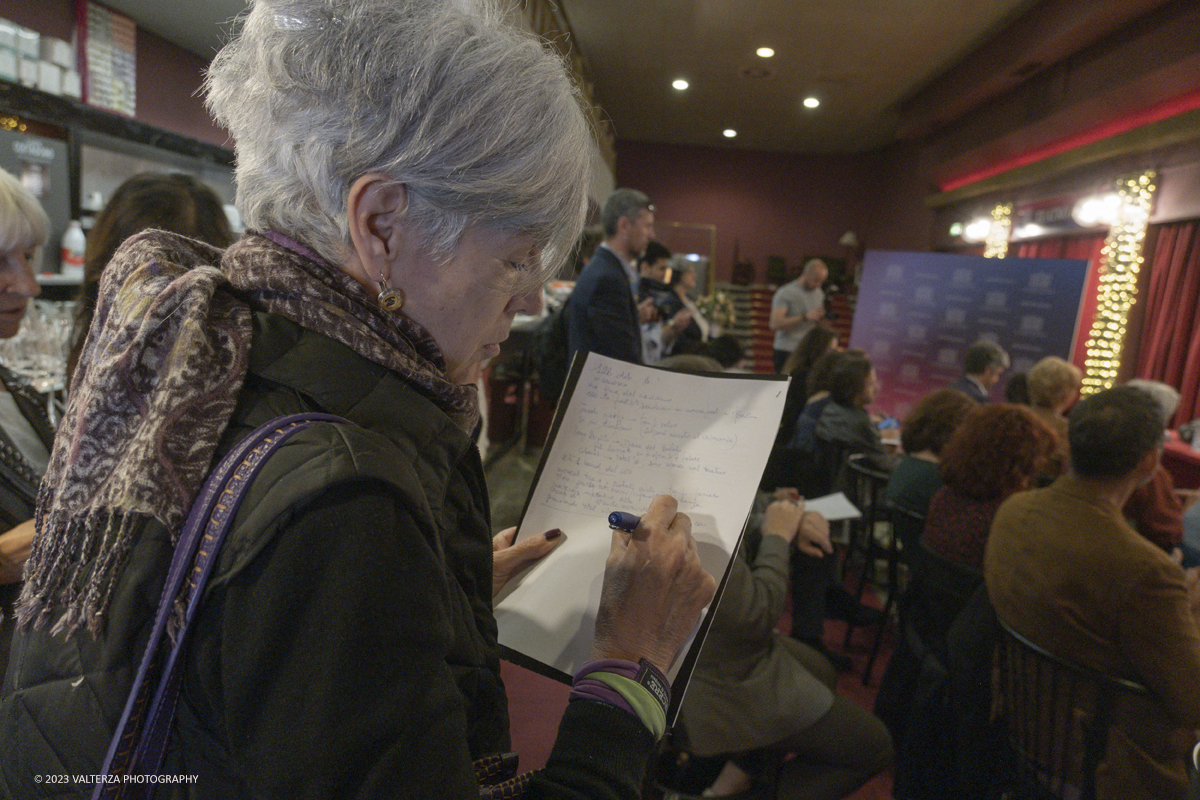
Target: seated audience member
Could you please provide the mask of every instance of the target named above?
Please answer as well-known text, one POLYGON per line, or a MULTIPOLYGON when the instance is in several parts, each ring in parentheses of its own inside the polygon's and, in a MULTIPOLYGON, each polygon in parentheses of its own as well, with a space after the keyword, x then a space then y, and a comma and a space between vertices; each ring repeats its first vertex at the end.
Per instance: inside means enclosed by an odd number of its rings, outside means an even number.
POLYGON ((796 422, 808 401, 807 379, 810 371, 817 360, 830 351, 836 351, 838 347, 838 337, 833 330, 823 325, 818 325, 805 334, 784 363, 781 373, 791 378, 789 385, 780 427, 775 446, 785 446, 792 436, 796 422))
MULTIPOLYGON (((0 460, 3 464, 0 474, 0 679, 6 669, 14 627, 14 605, 22 587, 21 581, 34 537, 33 517, 40 479, 47 468, 54 432, 48 417, 45 398, 9 369, 0 365, 0 443, 0 460)), ((0 277, 6 312, 0 319, 0 338, 7 339, 17 335, 30 300, 41 292, 35 277, 50 227, 49 219, 36 198, 14 176, 0 169, 0 255, 4 266, 0 277)))
POLYGON ((1030 405, 1027 375, 1026 373, 1017 373, 1012 376, 1006 384, 1004 392, 1006 402, 1011 404, 1026 405, 1030 405))
MULTIPOLYGON (((1168 553, 1181 549, 1185 566, 1192 566, 1197 560, 1197 551, 1190 546, 1183 547, 1183 510, 1182 503, 1177 495, 1171 474, 1160 464, 1150 481, 1134 490, 1123 509, 1123 513, 1135 530, 1168 553)), ((1180 395, 1175 389, 1161 382, 1142 379, 1129 380, 1125 385, 1145 392, 1153 398, 1161 411, 1164 428, 1170 422, 1178 406, 1180 395)))
POLYGON ((1101 800, 1188 798, 1186 763, 1200 719, 1200 636, 1200 588, 1195 571, 1185 571, 1170 556, 1138 534, 1125 521, 1120 510, 1134 489, 1150 480, 1159 463, 1163 441, 1161 409, 1146 392, 1123 385, 1085 398, 1072 411, 1069 419, 1070 471, 1046 488, 1014 495, 998 510, 987 545, 984 577, 999 620, 1055 655, 1106 674, 1136 681, 1150 689, 1151 700, 1119 699, 1105 757, 1097 773, 1097 797, 1101 800))
POLYGON ((1049 356, 1036 363, 1026 376, 1031 409, 1055 432, 1057 445, 1055 452, 1041 469, 1041 473, 1053 478, 1065 472, 1069 458, 1069 448, 1067 438, 1067 420, 1065 413, 1077 399, 1082 380, 1082 374, 1078 367, 1056 356, 1049 356))
MULTIPOLYGON (((940 455, 953 434, 967 416, 978 405, 970 397, 956 390, 940 389, 927 395, 913 408, 902 425, 900 439, 904 453, 889 477, 884 496, 889 503, 923 515, 927 512, 930 501, 943 482, 939 466, 940 455)), ((906 548, 915 547, 916 541, 903 543, 906 548)))
POLYGON ((1009 356, 997 343, 982 338, 967 349, 964 358, 964 375, 947 387, 961 391, 980 403, 990 402, 990 391, 1010 364, 1009 356))
POLYGON ((996 510, 1011 494, 1030 488, 1039 466, 1054 449, 1054 435, 1045 423, 1024 407, 995 403, 975 409, 966 418, 943 450, 940 467, 945 483, 932 497, 926 518, 924 537, 927 545, 941 556, 976 569, 981 568, 988 534, 996 510))
POLYGON ((726 371, 735 372, 749 372, 746 366, 746 353, 742 344, 735 336, 728 334, 723 334, 710 340, 702 353, 719 362, 726 371))
POLYGON ((834 693, 835 673, 827 662, 807 646, 773 631, 786 599, 788 555, 793 541, 803 551, 817 556, 832 552, 826 520, 795 501, 775 501, 766 510, 756 555, 751 556, 753 535, 738 552, 681 709, 681 718, 692 753, 701 756, 726 755, 727 764, 704 796, 723 797, 749 791, 755 779, 779 771, 777 798, 843 798, 892 762, 891 739, 882 723, 859 705, 834 693))
POLYGON ((830 393, 832 376, 837 365, 847 357, 846 353, 830 350, 816 360, 809 372, 804 385, 804 392, 807 398, 793 426, 785 447, 804 451, 811 454, 815 451, 816 427, 826 406, 831 402, 830 393))
POLYGON ((869 359, 864 355, 849 354, 833 368, 830 378, 830 401, 822 411, 816 427, 816 437, 844 445, 850 453, 861 453, 866 455, 870 464, 879 469, 890 472, 896 460, 883 446, 879 431, 867 412, 865 407, 875 400, 879 387, 877 375, 869 359))
POLYGON ((661 368, 688 374, 720 373, 725 371, 721 363, 712 357, 697 353, 686 353, 667 356, 660 361, 657 366, 661 368))
POLYGON ((87 238, 83 281, 78 294, 70 353, 67 360, 68 387, 76 368, 95 309, 101 276, 116 249, 129 237, 144 230, 157 229, 184 235, 222 249, 228 247, 234 239, 220 198, 207 186, 190 175, 146 172, 133 176, 119 186, 98 216, 87 238))

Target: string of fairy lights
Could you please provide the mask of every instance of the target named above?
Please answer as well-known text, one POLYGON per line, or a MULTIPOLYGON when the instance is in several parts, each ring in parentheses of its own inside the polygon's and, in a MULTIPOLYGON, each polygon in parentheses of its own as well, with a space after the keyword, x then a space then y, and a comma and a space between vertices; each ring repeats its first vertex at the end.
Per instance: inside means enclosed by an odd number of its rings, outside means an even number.
POLYGON ((1111 387, 1117 376, 1127 329, 1129 312, 1135 301, 1138 275, 1143 262, 1142 249, 1154 195, 1156 172, 1151 169, 1117 178, 1116 192, 1121 201, 1105 242, 1100 261, 1100 284, 1097 310, 1086 346, 1087 352, 1082 393, 1089 394, 1111 387))
MULTIPOLYGON (((1091 215, 1084 224, 1108 223, 1110 227, 1100 258, 1097 310, 1086 343, 1085 371, 1081 393, 1090 394, 1112 387, 1118 375, 1130 311, 1136 300, 1138 275, 1143 261, 1142 250, 1155 190, 1156 170, 1149 169, 1116 178, 1113 194, 1102 199, 1090 198, 1080 202, 1084 213, 1091 215)), ((1007 255, 1012 228, 1012 203, 999 203, 991 210, 991 223, 984 218, 971 225, 978 226, 975 241, 979 241, 986 225, 985 257, 1003 258, 1007 255)))
POLYGON ((1012 203, 996 205, 991 212, 992 222, 989 228, 986 240, 984 256, 991 258, 1004 258, 1007 253, 1012 226, 1011 218, 1013 207, 1012 203))

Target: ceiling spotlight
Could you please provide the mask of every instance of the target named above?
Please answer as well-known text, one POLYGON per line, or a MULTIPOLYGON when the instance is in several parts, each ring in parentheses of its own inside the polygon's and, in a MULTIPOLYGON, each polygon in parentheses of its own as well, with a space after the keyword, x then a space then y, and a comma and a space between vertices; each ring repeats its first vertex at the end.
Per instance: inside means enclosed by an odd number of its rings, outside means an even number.
POLYGON ((756 53, 759 57, 766 58, 770 58, 774 56, 775 52, 772 48, 766 47, 762 47, 757 49, 756 53))
POLYGON ((732 129, 725 129, 722 134, 727 138, 733 138, 737 136, 736 130, 732 129))
POLYGON ((810 96, 804 99, 803 104, 806 108, 813 109, 817 108, 820 104, 820 101, 815 97, 810 96))
POLYGON ((677 90, 681 91, 685 90, 689 88, 689 82, 683 79, 677 79, 672 82, 672 87, 677 90))

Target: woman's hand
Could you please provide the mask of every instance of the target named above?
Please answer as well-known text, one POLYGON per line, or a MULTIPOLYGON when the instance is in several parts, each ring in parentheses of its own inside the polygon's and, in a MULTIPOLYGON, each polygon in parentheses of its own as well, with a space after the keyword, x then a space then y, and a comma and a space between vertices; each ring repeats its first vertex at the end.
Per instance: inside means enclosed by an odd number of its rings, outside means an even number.
POLYGON ((763 534, 778 536, 790 543, 794 540, 799 529, 801 521, 804 515, 804 503, 790 499, 773 501, 766 510, 761 528, 763 534))
POLYGON ((534 562, 539 560, 551 552, 561 541, 561 530, 556 528, 546 532, 540 536, 531 536, 516 545, 512 544, 517 527, 510 527, 495 535, 493 539, 493 599, 497 596, 510 579, 534 562))
POLYGON ((816 557, 833 553, 833 546, 829 537, 829 523, 819 512, 805 512, 802 517, 800 527, 795 540, 796 546, 801 552, 816 557))
POLYGON ((607 561, 593 644, 593 657, 637 660, 643 657, 666 673, 678 654, 680 648, 695 627, 700 613, 716 593, 716 581, 701 565, 695 542, 690 533, 691 523, 686 514, 676 514, 677 500, 667 495, 655 497, 633 534, 614 530, 610 554, 607 561))
POLYGON ((21 523, 0 535, 0 586, 18 582, 22 579, 24 566, 30 555, 32 542, 35 536, 34 519, 21 523))
POLYGON ((828 523, 823 516, 815 512, 805 512, 805 503, 792 500, 778 500, 767 507, 762 526, 763 535, 775 535, 795 544, 801 552, 819 558, 834 551, 830 542, 828 523))

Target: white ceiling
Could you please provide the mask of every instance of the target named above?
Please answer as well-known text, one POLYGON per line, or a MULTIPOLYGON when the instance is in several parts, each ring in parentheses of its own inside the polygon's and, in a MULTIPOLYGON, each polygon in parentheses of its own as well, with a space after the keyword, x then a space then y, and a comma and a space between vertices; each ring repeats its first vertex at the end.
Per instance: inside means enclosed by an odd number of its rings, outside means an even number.
MULTIPOLYGON (((875 149, 893 140, 898 116, 897 105, 989 39, 1037 0, 653 0, 560 0, 593 74, 599 100, 611 118, 618 138, 796 152, 855 152, 875 149), (817 110, 803 108, 800 101, 811 93, 823 102, 817 110), (678 76, 689 80, 690 89, 677 93, 669 84, 678 76), (754 55, 759 46, 773 47, 777 55, 767 60, 754 55), (725 127, 739 132, 732 141, 721 136, 725 127)), ((160 0, 106 0, 109 6, 138 20, 141 26, 206 58, 213 55, 229 32, 232 19, 246 7, 246 0, 200 0, 196 2, 164 2, 160 0)))

